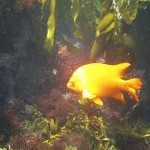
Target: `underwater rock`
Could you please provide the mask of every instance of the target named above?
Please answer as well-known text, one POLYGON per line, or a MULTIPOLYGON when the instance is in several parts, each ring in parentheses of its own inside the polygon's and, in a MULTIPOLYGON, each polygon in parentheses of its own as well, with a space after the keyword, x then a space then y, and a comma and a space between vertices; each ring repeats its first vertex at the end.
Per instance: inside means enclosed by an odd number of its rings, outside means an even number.
POLYGON ((75 69, 76 69, 80 66, 88 62, 88 52, 84 51, 80 51, 76 53, 77 52, 71 52, 71 49, 69 48, 65 45, 64 46, 62 45, 58 45, 58 48, 56 49, 54 55, 53 53, 53 57, 55 57, 55 63, 56 67, 55 68, 58 72, 57 76, 59 79, 59 83, 61 83, 61 85, 66 85, 66 83, 69 78, 75 69))
POLYGON ((91 150, 91 146, 92 148, 90 141, 85 138, 83 138, 85 137, 81 135, 76 133, 70 132, 72 133, 69 133, 61 137, 59 141, 55 141, 53 144, 53 148, 52 146, 51 150, 65 150, 66 147, 71 145, 72 146, 77 148, 77 150, 91 150))
POLYGON ((39 3, 42 1, 40 0, 16 0, 16 2, 15 6, 16 4, 15 8, 16 6, 16 11, 20 12, 21 11, 26 8, 30 8, 34 6, 34 4, 39 3))
POLYGON ((67 58, 69 54, 70 54, 68 50, 66 45, 61 47, 60 47, 58 51, 58 57, 62 60, 68 59, 67 58))
POLYGON ((28 150, 34 149, 34 150, 38 149, 43 150, 52 150, 48 147, 46 146, 48 145, 45 145, 37 140, 32 139, 31 137, 29 138, 17 135, 13 137, 12 137, 9 143, 11 149, 17 149, 15 150, 19 149, 18 150, 20 149, 25 150, 29 149, 28 150))
MULTIPOLYGON (((38 110, 42 113, 45 118, 49 119, 54 118, 52 119, 58 118, 59 123, 61 124, 65 122, 66 120, 67 115, 68 117, 68 113, 75 113, 75 115, 78 111, 78 107, 77 105, 72 103, 73 100, 73 96, 71 94, 66 100, 66 95, 65 97, 62 93, 60 97, 58 98, 60 99, 54 99, 56 98, 51 96, 51 95, 48 97, 44 97, 38 100, 36 103, 38 110)), ((75 100, 77 97, 74 98, 75 100)))
POLYGON ((0 85, 1 83, 0 92, 0 101, 1 103, 6 104, 9 100, 10 98, 14 97, 14 90, 15 82, 14 75, 12 71, 13 70, 5 67, 0 67, 0 85))
POLYGON ((100 57, 96 59, 96 62, 99 63, 105 64, 106 62, 106 60, 104 58, 100 57))
POLYGON ((0 133, 1 137, 0 142, 1 144, 5 144, 9 141, 11 136, 14 134, 16 133, 14 132, 20 132, 21 130, 20 124, 20 120, 12 110, 5 110, 0 109, 0 133))

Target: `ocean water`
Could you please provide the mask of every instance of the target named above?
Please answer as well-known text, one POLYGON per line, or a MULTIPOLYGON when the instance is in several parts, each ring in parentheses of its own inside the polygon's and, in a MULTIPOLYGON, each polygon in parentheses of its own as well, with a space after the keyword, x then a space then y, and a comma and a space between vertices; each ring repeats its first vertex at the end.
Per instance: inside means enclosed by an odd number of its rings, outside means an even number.
MULTIPOLYGON (((69 1, 65 0, 0 0, 0 149, 5 150, 150 150, 150 94, 150 28, 150 21, 149 17, 150 11, 150 1, 134 0, 135 1, 125 0, 114 1, 106 0, 73 0, 69 1), (131 65, 121 79, 126 80, 134 78, 139 78, 142 82, 142 88, 135 91, 140 101, 138 105, 130 94, 124 91, 123 94, 126 104, 110 97, 100 97, 105 105, 101 106, 96 104, 91 100, 82 97, 82 92, 77 93, 66 86, 68 82, 75 70, 82 66, 93 62, 95 63, 115 65, 121 63, 130 63, 131 65)), ((85 80, 87 84, 97 75, 91 72, 91 77, 86 81, 87 73, 80 81, 82 84, 85 80)), ((100 79, 96 82, 104 83, 100 79)), ((106 89, 106 93, 111 92, 106 89)), ((89 94, 91 93, 86 89, 89 94)))

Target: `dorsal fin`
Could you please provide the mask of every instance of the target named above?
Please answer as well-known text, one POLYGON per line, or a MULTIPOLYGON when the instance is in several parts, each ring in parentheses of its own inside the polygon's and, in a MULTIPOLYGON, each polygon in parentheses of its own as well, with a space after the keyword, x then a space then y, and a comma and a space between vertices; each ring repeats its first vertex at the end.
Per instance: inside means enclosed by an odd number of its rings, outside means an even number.
POLYGON ((114 71, 115 71, 117 76, 119 76, 119 78, 125 77, 123 76, 125 75, 127 68, 132 64, 128 63, 121 63, 114 66, 114 71))

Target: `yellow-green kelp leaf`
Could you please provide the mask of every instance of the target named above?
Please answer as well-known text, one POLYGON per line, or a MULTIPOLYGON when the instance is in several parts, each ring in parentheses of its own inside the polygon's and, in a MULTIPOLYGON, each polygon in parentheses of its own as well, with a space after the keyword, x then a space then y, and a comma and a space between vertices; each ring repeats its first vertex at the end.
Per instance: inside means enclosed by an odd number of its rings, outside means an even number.
POLYGON ((106 30, 101 33, 102 34, 103 34, 110 32, 113 28, 114 30, 115 25, 115 21, 113 21, 108 27, 106 30))
POLYGON ((125 124, 120 123, 122 122, 110 121, 111 125, 115 130, 116 128, 116 132, 120 134, 121 135, 128 137, 128 138, 131 137, 138 139, 142 139, 140 140, 150 138, 150 126, 149 124, 145 124, 143 123, 139 120, 135 121, 137 122, 128 122, 128 125, 127 123, 125 124))
POLYGON ((102 18, 110 11, 110 7, 111 7, 113 1, 111 0, 106 0, 102 2, 104 3, 103 4, 101 12, 101 16, 102 18))
POLYGON ((74 27, 75 25, 76 31, 75 30, 74 35, 80 38, 82 38, 82 32, 80 30, 79 24, 77 23, 77 19, 79 15, 81 9, 80 0, 71 0, 72 3, 71 8, 72 17, 74 22, 74 27))
POLYGON ((51 0, 50 3, 50 14, 47 24, 47 35, 46 36, 44 48, 46 48, 50 53, 53 47, 54 41, 55 27, 56 23, 55 16, 55 10, 56 0, 51 0))
POLYGON ((99 12, 100 14, 103 7, 103 5, 102 1, 98 0, 94 0, 95 6, 95 7, 99 12))
POLYGON ((99 23, 96 30, 96 36, 97 38, 100 34, 110 32, 114 27, 115 26, 114 17, 113 13, 107 13, 99 23))
POLYGON ((77 150, 77 148, 73 146, 70 145, 66 147, 65 150, 77 150))
POLYGON ((48 0, 41 0, 42 7, 43 6, 44 6, 48 0))
POLYGON ((55 123, 53 119, 51 119, 49 123, 50 128, 50 132, 51 130, 52 134, 56 134, 58 131, 58 119, 56 119, 55 123))
POLYGON ((80 7, 80 0, 71 0, 72 3, 71 8, 72 15, 74 22, 75 23, 78 16, 81 8, 80 7))
POLYGON ((104 30, 112 21, 114 17, 113 18, 113 13, 106 13, 108 14, 104 16, 102 20, 100 20, 99 25, 98 23, 97 29, 102 30, 104 30))
POLYGON ((41 0, 41 9, 42 15, 41 20, 42 20, 44 13, 44 9, 47 4, 49 0, 41 0))
POLYGON ((101 45, 100 45, 98 40, 95 40, 93 44, 92 48, 90 52, 90 61, 92 62, 94 60, 95 56, 99 54, 99 50, 101 45))
POLYGON ((99 38, 96 38, 91 49, 90 54, 90 61, 93 62, 96 58, 98 56, 103 53, 104 49, 105 38, 105 34, 102 34, 104 35, 97 37, 99 38))
MULTIPOLYGON (((58 131, 54 134, 55 133, 51 134, 50 134, 49 138, 46 140, 42 142, 45 144, 49 144, 47 145, 52 146, 54 141, 60 140, 61 136, 62 136, 69 132, 69 130, 65 127, 67 126, 62 126, 59 131, 57 130, 58 131)), ((53 123, 52 122, 53 125, 57 123, 54 123, 54 120, 52 121, 53 123)))

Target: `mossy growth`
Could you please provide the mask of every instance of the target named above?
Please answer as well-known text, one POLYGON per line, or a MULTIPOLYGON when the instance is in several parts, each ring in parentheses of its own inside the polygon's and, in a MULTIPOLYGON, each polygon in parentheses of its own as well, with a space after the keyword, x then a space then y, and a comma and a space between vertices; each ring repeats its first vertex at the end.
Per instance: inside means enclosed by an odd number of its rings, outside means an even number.
POLYGON ((130 147, 135 148, 136 146, 134 145, 140 144, 148 148, 150 148, 150 124, 146 123, 145 124, 142 120, 138 119, 138 120, 131 121, 127 120, 122 122, 117 121, 117 122, 113 120, 110 123, 112 127, 113 133, 115 133, 115 137, 114 137, 116 145, 121 148, 127 145, 128 145, 129 141, 133 141, 132 142, 130 145, 130 147))
POLYGON ((32 133, 37 132, 43 130, 41 131, 45 131, 47 130, 49 121, 43 117, 41 113, 37 110, 35 106, 30 105, 26 105, 26 110, 25 110, 27 115, 27 119, 26 117, 23 122, 20 124, 23 126, 24 130, 29 132, 32 133))
POLYGON ((77 150, 77 148, 70 145, 71 146, 68 146, 64 149, 67 150, 77 150))
POLYGON ((49 138, 42 143, 44 143, 50 145, 48 146, 52 146, 53 142, 57 140, 60 140, 61 136, 62 136, 68 132, 68 128, 67 130, 66 126, 61 126, 63 127, 59 126, 58 121, 57 119, 54 123, 54 121, 52 118, 49 123, 49 131, 50 135, 49 133, 49 138))
MULTIPOLYGON (((99 147, 107 147, 107 150, 113 150, 111 149, 115 150, 115 148, 112 144, 110 139, 107 136, 106 130, 106 126, 104 122, 102 117, 98 117, 94 116, 89 117, 86 113, 81 110, 77 113, 79 114, 72 114, 70 113, 67 118, 66 124, 63 126, 62 127, 58 126, 58 121, 51 120, 49 124, 50 125, 50 129, 49 127, 51 133, 49 137, 44 143, 48 144, 48 145, 52 146, 54 141, 57 140, 58 140, 64 135, 68 133, 74 132, 79 134, 83 136, 90 141, 91 141, 91 143, 95 149, 99 149, 99 147), (57 127, 57 131, 56 129, 57 127)), ((69 146, 68 148, 70 148, 69 146)))
POLYGON ((47 138, 48 138, 50 133, 49 132, 49 121, 45 118, 43 116, 36 108, 35 106, 30 105, 26 105, 25 108, 25 117, 21 124, 22 128, 23 128, 23 132, 21 133, 23 137, 34 137, 37 141, 41 141, 41 142, 45 140, 47 138))
MULTIPOLYGON (((42 115, 36 108, 37 107, 27 105, 26 108, 26 112, 28 117, 21 123, 24 128, 25 135, 27 133, 34 134, 39 133, 37 139, 38 137, 38 140, 45 144, 51 146, 49 147, 53 147, 56 142, 57 141, 61 141, 61 138, 65 136, 67 137, 67 134, 76 133, 89 141, 90 141, 91 146, 95 149, 108 150, 113 150, 122 149, 123 147, 127 147, 132 148, 139 145, 139 144, 148 148, 150 148, 150 125, 145 123, 144 124, 142 120, 136 120, 134 121, 128 118, 122 118, 122 120, 121 121, 117 120, 118 121, 113 120, 105 121, 104 120, 103 116, 96 116, 92 115, 90 116, 82 110, 81 110, 76 114, 69 113, 65 123, 64 124, 60 124, 58 119, 53 119, 49 120, 45 119, 42 115), (133 142, 129 145, 128 146, 129 141, 133 142)), ((67 145, 65 150, 71 149, 75 150, 76 149, 76 145, 70 146, 72 145, 67 145)))

